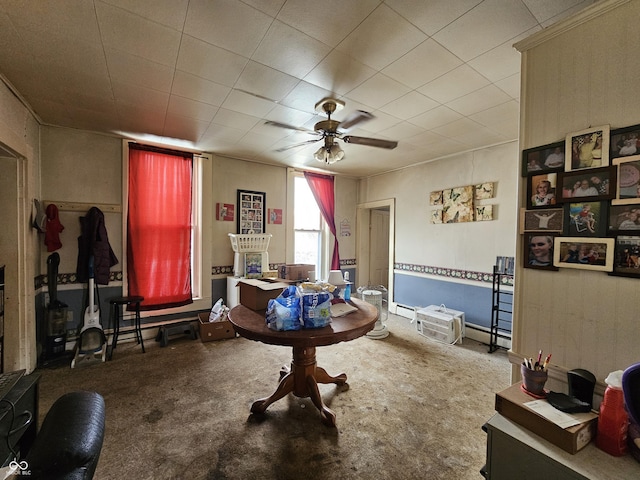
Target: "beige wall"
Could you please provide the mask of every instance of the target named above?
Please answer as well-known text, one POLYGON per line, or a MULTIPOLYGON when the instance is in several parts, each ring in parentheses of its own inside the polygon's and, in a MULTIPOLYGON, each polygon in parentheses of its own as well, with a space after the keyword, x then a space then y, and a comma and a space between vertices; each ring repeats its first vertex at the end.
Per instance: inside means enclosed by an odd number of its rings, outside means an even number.
MULTIPOLYGON (((606 124, 613 129, 639 124, 640 118, 636 92, 640 91, 640 63, 638 59, 640 2, 603 1, 578 16, 521 42, 517 46, 522 52, 523 87, 521 105, 522 113, 521 148, 525 149, 563 140, 567 133, 606 124)), ((605 273, 566 269, 555 272, 519 268, 516 274, 516 328, 513 349, 517 355, 533 356, 540 348, 553 354, 550 388, 563 388, 567 369, 584 368, 594 373, 601 384, 609 372, 624 368, 640 360, 640 329, 638 323, 640 280, 609 276, 605 273)), ((525 184, 521 181, 520 205, 525 206, 525 184)), ((514 357, 516 363, 522 358, 514 357)))
POLYGON ((450 157, 413 167, 361 180, 359 186, 358 204, 391 198, 396 199, 395 228, 395 262, 487 272, 491 272, 497 256, 513 256, 515 252, 514 242, 517 212, 514 200, 516 196, 518 156, 517 145, 513 142, 506 144, 450 157), (494 221, 447 224, 431 224, 430 215, 434 207, 429 205, 429 192, 460 186, 477 184, 484 182, 495 182, 495 198, 480 203, 493 205, 495 217, 494 221))

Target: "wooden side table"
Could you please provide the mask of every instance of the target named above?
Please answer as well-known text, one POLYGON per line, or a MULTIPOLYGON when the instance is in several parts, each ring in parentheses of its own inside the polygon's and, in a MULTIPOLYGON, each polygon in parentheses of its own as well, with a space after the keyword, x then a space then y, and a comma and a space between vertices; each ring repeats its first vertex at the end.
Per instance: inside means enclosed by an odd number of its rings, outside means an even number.
POLYGON ((290 370, 281 372, 281 380, 275 392, 268 397, 255 401, 250 409, 253 414, 263 414, 268 406, 292 392, 296 397, 309 397, 320 412, 322 423, 335 428, 335 414, 323 403, 317 383, 342 385, 346 384, 347 376, 344 372, 337 376, 332 376, 316 364, 316 347, 331 345, 356 339, 373 329, 377 318, 377 310, 374 306, 360 300, 355 299, 350 301, 359 310, 343 317, 332 318, 331 325, 317 329, 304 329, 296 331, 273 331, 266 326, 264 311, 254 311, 242 305, 238 305, 230 310, 229 319, 238 334, 252 340, 274 345, 290 346, 293 350, 293 358, 290 370))

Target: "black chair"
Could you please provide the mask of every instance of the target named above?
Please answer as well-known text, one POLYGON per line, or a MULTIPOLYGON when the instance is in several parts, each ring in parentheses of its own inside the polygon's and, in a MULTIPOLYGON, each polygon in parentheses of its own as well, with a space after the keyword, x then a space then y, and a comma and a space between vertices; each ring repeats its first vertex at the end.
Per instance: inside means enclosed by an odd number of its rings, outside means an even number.
POLYGON ((31 479, 62 480, 89 480, 93 478, 98 462, 104 438, 105 424, 105 403, 103 397, 96 392, 78 391, 65 394, 56 400, 47 414, 33 444, 26 457, 31 479))

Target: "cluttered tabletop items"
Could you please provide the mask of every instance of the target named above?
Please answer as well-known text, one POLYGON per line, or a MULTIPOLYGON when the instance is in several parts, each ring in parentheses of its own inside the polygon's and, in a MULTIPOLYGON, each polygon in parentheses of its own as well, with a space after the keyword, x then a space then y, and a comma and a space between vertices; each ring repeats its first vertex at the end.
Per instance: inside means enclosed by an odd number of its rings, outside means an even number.
POLYGON ((640 462, 640 431, 638 413, 640 409, 640 363, 611 373, 604 379, 607 386, 598 410, 593 408, 593 397, 597 378, 585 369, 575 369, 567 371, 568 394, 548 390, 544 388, 548 378, 551 354, 543 358, 543 351, 539 350, 535 363, 533 357, 525 358, 521 364, 522 381, 496 394, 495 409, 499 413, 573 455, 593 441, 600 450, 617 457, 630 453, 640 462))

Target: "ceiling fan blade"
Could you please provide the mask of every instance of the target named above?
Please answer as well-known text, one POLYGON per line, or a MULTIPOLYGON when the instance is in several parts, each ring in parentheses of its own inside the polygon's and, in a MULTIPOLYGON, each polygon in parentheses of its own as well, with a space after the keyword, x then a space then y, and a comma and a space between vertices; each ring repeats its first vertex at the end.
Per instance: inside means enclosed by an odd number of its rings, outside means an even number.
POLYGON ((350 136, 345 136, 341 138, 345 143, 349 143, 376 147, 388 149, 394 149, 398 145, 398 141, 391 141, 380 139, 370 138, 366 137, 350 136))
POLYGON ((281 152, 286 151, 290 149, 302 146, 320 141, 323 138, 317 138, 319 139, 315 139, 309 140, 295 144, 290 145, 276 149, 275 151, 277 152, 281 152))
POLYGON ((265 125, 269 125, 277 127, 282 128, 299 131, 308 133, 317 134, 317 132, 313 130, 308 129, 301 127, 297 127, 290 125, 278 122, 272 121, 265 121, 265 125))
POLYGON ((349 115, 341 122, 339 126, 340 130, 345 131, 360 123, 371 120, 371 119, 375 118, 374 115, 368 112, 360 110, 357 110, 349 115))

